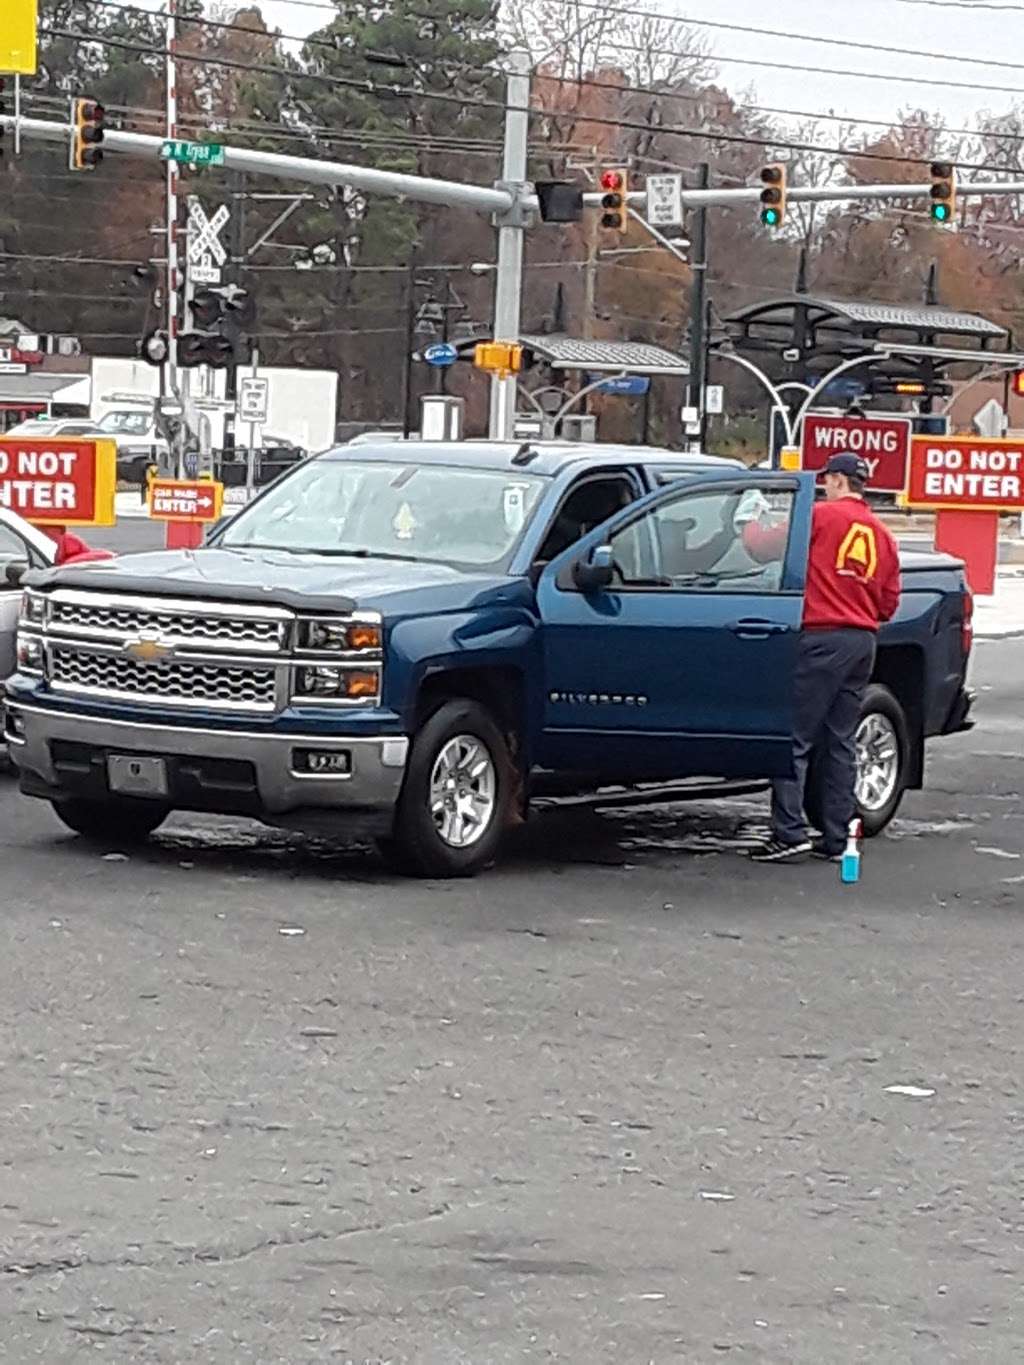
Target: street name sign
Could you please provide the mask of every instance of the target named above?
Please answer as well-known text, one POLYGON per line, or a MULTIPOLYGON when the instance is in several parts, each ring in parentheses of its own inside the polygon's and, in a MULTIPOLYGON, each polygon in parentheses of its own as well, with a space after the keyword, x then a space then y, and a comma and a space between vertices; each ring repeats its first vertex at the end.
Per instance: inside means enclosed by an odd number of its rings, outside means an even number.
POLYGON ((820 472, 832 456, 841 453, 851 453, 864 457, 869 469, 871 491, 901 493, 906 489, 908 464, 912 433, 912 423, 910 417, 898 416, 872 417, 838 416, 810 413, 804 417, 802 432, 802 467, 805 471, 820 472))
POLYGON ((150 517, 155 520, 204 523, 219 520, 223 499, 223 484, 209 480, 182 480, 156 479, 150 485, 148 501, 150 517))
POLYGON ((222 144, 192 142, 180 140, 166 140, 161 144, 160 155, 161 159, 189 165, 206 166, 222 166, 225 162, 225 150, 222 144))
POLYGON ((0 438, 0 505, 35 524, 114 526, 117 446, 111 439, 26 438, 0 438))

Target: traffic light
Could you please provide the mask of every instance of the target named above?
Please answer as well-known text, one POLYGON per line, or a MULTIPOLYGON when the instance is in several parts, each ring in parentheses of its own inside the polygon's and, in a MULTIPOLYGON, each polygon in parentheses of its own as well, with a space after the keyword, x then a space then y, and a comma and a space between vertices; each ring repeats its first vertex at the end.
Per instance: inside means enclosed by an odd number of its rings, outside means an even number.
POLYGON ((1010 384, 1011 391, 1015 396, 1024 397, 1024 370, 1017 370, 1012 373, 1010 384))
POLYGON ((782 163, 771 163, 761 169, 760 178, 765 187, 760 194, 761 211, 760 216, 762 225, 775 229, 781 228, 785 222, 787 199, 787 175, 786 166, 782 163))
POLYGON ((600 226, 603 228, 625 234, 628 227, 627 201, 626 197, 628 189, 628 171, 622 167, 602 170, 599 182, 602 190, 600 226))
POLYGON ((105 108, 94 99, 72 99, 72 123, 69 165, 72 170, 94 170, 104 158, 101 146, 104 139, 105 108))
POLYGON ((249 291, 232 284, 224 286, 202 288, 195 292, 185 311, 185 331, 178 337, 177 356, 179 367, 190 368, 205 364, 218 368, 226 368, 235 357, 236 341, 241 329, 250 326, 255 319, 255 303, 249 291))
POLYGON ((541 221, 557 223, 576 222, 580 221, 583 215, 583 192, 578 186, 568 182, 537 180, 535 185, 541 221))
POLYGON ((956 197, 956 168, 951 162, 936 161, 930 164, 931 190, 930 216, 933 221, 942 224, 952 223, 955 219, 956 197))

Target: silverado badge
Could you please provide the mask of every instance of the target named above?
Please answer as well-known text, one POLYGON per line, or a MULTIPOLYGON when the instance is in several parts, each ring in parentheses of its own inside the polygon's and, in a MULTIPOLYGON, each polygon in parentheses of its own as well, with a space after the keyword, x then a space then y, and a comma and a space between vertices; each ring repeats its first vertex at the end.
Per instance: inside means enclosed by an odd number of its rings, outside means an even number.
POLYGON ((126 643, 123 651, 134 660, 141 663, 154 663, 162 661, 170 657, 173 653, 173 647, 164 642, 161 636, 154 632, 143 632, 137 640, 126 643))

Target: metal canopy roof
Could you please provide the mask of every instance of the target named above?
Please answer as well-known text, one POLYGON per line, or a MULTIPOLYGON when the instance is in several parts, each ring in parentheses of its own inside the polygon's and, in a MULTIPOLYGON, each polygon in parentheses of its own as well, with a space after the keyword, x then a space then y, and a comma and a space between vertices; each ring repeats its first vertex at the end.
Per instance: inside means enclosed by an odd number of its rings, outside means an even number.
POLYGON ((746 306, 725 318, 728 323, 782 323, 788 321, 794 309, 800 307, 821 315, 815 322, 826 325, 833 318, 837 324, 848 323, 851 331, 894 329, 924 333, 929 332, 985 338, 998 338, 1006 336, 1006 329, 979 315, 952 310, 938 306, 911 306, 871 300, 845 300, 809 294, 796 293, 746 306))
POLYGON ((654 375, 658 374, 688 376, 690 367, 682 355, 657 345, 633 341, 583 340, 547 335, 528 335, 520 337, 522 344, 534 352, 537 358, 557 369, 654 375))

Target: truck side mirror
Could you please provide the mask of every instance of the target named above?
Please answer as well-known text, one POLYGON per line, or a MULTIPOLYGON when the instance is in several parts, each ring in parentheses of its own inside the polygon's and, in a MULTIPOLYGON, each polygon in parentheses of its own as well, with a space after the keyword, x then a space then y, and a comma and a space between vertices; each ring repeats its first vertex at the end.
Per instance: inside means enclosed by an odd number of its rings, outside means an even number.
POLYGON ((5 565, 5 577, 8 584, 14 588, 20 588, 24 577, 30 569, 30 563, 26 560, 12 560, 5 565))
POLYGON ((578 588, 585 593, 601 591, 610 587, 614 579, 614 565, 612 548, 608 543, 592 547, 586 559, 577 561, 573 567, 573 580, 578 588))

